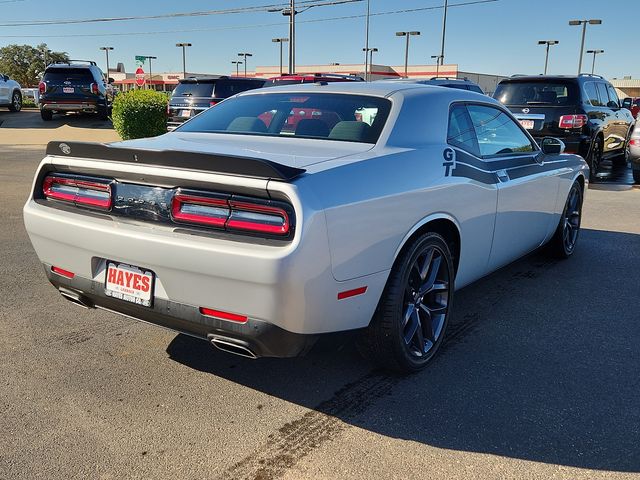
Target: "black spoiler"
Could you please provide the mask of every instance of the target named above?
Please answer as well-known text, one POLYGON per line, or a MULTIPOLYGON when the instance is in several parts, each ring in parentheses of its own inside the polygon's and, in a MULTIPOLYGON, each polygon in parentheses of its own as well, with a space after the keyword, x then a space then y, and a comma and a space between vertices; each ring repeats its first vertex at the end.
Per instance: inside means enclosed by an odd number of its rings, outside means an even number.
POLYGON ((264 159, 217 154, 190 152, 175 150, 152 150, 124 148, 101 143, 85 142, 70 142, 52 141, 47 144, 46 154, 65 157, 75 157, 144 165, 176 168, 214 173, 236 175, 264 179, 291 180, 305 172, 305 170, 284 165, 264 159))

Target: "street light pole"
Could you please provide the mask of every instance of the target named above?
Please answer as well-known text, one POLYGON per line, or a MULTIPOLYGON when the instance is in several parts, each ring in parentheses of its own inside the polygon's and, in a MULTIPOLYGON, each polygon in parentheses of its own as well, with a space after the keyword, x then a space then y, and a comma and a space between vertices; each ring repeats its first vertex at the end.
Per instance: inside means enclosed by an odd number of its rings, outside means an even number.
POLYGON ((444 64, 445 46, 446 29, 447 19, 448 4, 448 0, 444 0, 444 5, 443 22, 442 31, 441 50, 439 58, 439 64, 442 65, 444 64))
MULTIPOLYGON (((106 73, 107 81, 108 83, 109 73, 109 51, 115 49, 112 47, 104 46, 99 48, 101 50, 105 51, 106 55, 106 73)), ((46 63, 46 50, 45 52, 45 65, 46 63)))
POLYGON ((251 57, 253 55, 250 53, 246 53, 246 52, 244 53, 238 53, 238 56, 244 57, 244 77, 247 77, 247 57, 251 57))
POLYGON ((186 47, 190 47, 193 45, 190 43, 178 43, 177 42, 176 47, 180 47, 182 48, 183 66, 183 79, 186 78, 186 47))
POLYGON ((399 32, 396 32, 396 36, 406 36, 405 59, 404 69, 405 71, 405 78, 408 78, 408 61, 409 41, 409 37, 412 36, 416 36, 420 35, 420 31, 403 31, 399 32))
POLYGON ((289 38, 274 38, 273 37, 272 42, 279 43, 280 49, 280 75, 284 74, 283 73, 283 45, 282 47, 283 42, 289 42, 289 38))
POLYGON ((436 78, 440 77, 439 76, 440 61, 441 55, 433 55, 432 54, 431 59, 436 59, 436 78))
POLYGON ((545 60, 544 75, 546 75, 547 74, 550 46, 559 44, 559 41, 551 40, 545 40, 543 41, 538 41, 538 45, 546 45, 546 55, 545 60))
POLYGON ((601 49, 597 49, 599 50, 587 50, 586 53, 589 54, 593 54, 593 58, 591 74, 593 75, 595 71, 595 67, 596 55, 604 53, 605 51, 601 49))
POLYGON ((367 47, 369 48, 365 48, 361 49, 365 52, 365 56, 369 57, 368 58, 367 60, 369 67, 369 77, 368 81, 371 81, 371 77, 372 73, 371 69, 372 69, 373 52, 378 52, 378 48, 373 47, 375 48, 367 47))
POLYGON ((239 76, 239 65, 243 63, 242 61, 233 61, 230 63, 235 64, 236 68, 236 76, 239 76))
POLYGON ((152 60, 154 60, 158 58, 155 56, 145 56, 145 58, 149 60, 149 81, 151 88, 155 90, 155 87, 153 87, 153 82, 152 84, 153 79, 152 70, 152 60))
POLYGON ((582 25, 582 34, 580 52, 578 70, 578 75, 580 75, 582 68, 582 64, 583 60, 586 31, 587 24, 598 25, 602 24, 602 19, 592 19, 586 20, 573 20, 569 21, 569 26, 577 26, 582 25))
POLYGON ((368 60, 369 38, 369 31, 370 9, 370 0, 367 0, 366 17, 365 40, 365 60, 364 71, 365 81, 369 81, 369 76, 368 72, 369 66, 368 60))

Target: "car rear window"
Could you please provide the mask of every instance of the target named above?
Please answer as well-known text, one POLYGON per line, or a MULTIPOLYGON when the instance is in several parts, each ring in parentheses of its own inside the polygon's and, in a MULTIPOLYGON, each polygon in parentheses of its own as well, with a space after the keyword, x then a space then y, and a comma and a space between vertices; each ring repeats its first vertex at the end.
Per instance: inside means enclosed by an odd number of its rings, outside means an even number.
POLYGON ((180 82, 174 91, 172 95, 174 96, 197 97, 212 97, 212 93, 214 88, 214 82, 198 83, 200 82, 180 82))
POLYGON ((53 69, 49 69, 45 71, 44 80, 51 83, 61 83, 65 81, 76 82, 88 82, 90 83, 94 81, 93 76, 90 70, 85 68, 57 68, 53 69))
POLYGON ((182 132, 195 132, 255 135, 277 137, 297 137, 368 143, 376 143, 387 119, 392 103, 384 98, 355 95, 304 92, 306 93, 270 93, 242 96, 225 101, 195 117, 176 130, 182 132))
POLYGON ((222 80, 217 82, 216 82, 213 94, 215 98, 227 98, 241 92, 261 87, 264 83, 264 81, 255 80, 239 81, 227 80, 229 81, 222 80))
POLYGON ((573 105, 579 103, 579 98, 577 84, 570 82, 548 82, 536 81, 526 82, 503 82, 498 85, 493 97, 505 105, 516 105, 520 106, 529 105, 545 105, 554 106, 573 105))

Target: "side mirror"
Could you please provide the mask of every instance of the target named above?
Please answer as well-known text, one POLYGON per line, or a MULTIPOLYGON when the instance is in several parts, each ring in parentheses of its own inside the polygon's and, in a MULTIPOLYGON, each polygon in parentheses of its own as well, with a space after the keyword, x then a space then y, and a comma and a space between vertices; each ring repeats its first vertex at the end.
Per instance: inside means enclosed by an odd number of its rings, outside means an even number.
POLYGON ((610 101, 607 103, 607 107, 612 109, 616 109, 621 107, 614 101, 610 101))
POLYGON ((545 137, 542 141, 541 148, 543 153, 549 155, 560 154, 564 153, 565 149, 565 144, 560 140, 556 138, 550 137, 545 137))
POLYGON ((116 81, 111 77, 109 77, 108 80, 108 84, 112 84, 116 81))
POLYGON ((632 104, 632 98, 628 97, 627 97, 623 99, 622 104, 622 108, 627 108, 625 109, 631 110, 632 104))

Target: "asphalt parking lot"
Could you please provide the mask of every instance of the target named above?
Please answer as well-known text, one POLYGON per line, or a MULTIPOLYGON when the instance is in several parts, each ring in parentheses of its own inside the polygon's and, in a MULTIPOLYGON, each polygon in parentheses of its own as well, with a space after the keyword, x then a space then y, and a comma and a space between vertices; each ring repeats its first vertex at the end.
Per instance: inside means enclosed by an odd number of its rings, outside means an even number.
MULTIPOLYGON (((24 231, 21 211, 44 146, 9 144, 6 123, 0 129, 0 274, 0 379, 0 479, 138 478, 305 479, 365 478, 573 479, 634 478, 640 477, 640 300, 640 189, 631 187, 627 169, 610 169, 599 184, 587 192, 581 236, 576 254, 569 261, 555 261, 537 252, 458 292, 448 339, 440 355, 425 372, 400 379, 374 370, 358 356, 349 337, 328 336, 304 358, 286 360, 264 359, 253 361, 218 352, 204 342, 101 311, 86 311, 63 300, 48 283, 24 231)), ((65 119, 57 127, 67 131, 32 133, 34 140, 67 132, 89 141, 113 131, 84 129, 82 121, 65 119)))

